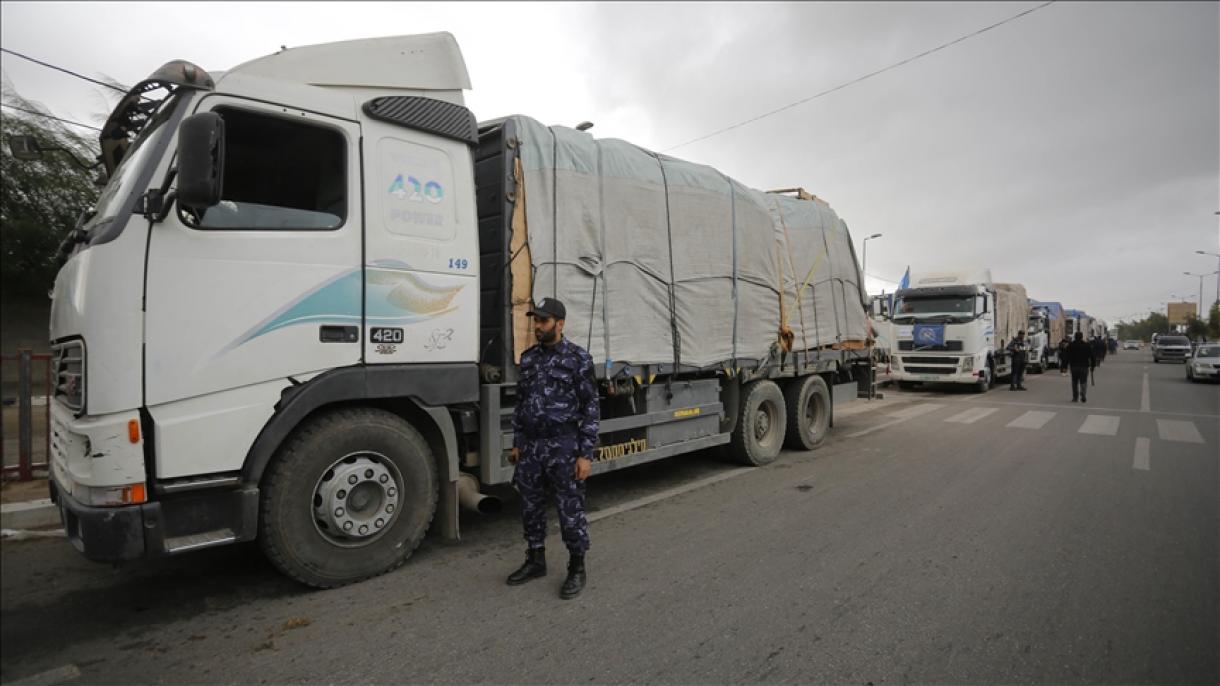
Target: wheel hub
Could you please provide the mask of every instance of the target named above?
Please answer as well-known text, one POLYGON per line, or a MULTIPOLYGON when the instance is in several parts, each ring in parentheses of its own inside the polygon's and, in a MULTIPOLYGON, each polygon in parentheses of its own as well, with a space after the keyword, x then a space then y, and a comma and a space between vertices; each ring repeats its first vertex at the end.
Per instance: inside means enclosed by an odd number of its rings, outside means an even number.
POLYGON ((765 408, 760 408, 756 415, 755 428, 755 438, 760 441, 764 439, 770 431, 771 419, 770 415, 765 408))
POLYGON ((335 462, 318 480, 313 497, 313 512, 315 525, 323 536, 340 545, 364 544, 388 529, 398 512, 402 486, 398 472, 389 461, 379 455, 361 454, 343 458, 335 462))

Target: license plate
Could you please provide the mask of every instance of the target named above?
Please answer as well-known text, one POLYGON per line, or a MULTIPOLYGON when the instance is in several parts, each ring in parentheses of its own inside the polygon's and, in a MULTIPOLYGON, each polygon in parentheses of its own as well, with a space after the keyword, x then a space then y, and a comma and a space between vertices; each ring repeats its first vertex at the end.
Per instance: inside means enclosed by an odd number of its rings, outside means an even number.
POLYGON ((933 381, 938 380, 939 377, 932 375, 919 375, 919 379, 923 381, 933 381))

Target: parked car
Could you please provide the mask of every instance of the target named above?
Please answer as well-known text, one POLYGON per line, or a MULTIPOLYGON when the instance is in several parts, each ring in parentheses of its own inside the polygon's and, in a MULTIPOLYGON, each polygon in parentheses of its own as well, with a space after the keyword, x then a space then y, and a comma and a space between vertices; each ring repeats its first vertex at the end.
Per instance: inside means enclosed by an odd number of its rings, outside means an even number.
POLYGON ((1220 345, 1212 344, 1201 344, 1186 363, 1186 378, 1192 382, 1203 380, 1215 380, 1220 379, 1220 345))
POLYGON ((1163 335, 1158 338, 1153 350, 1154 362, 1159 363, 1163 360, 1181 362, 1189 358, 1192 352, 1192 346, 1190 340, 1184 336, 1163 335))
POLYGON ((1128 340, 1123 342, 1123 350, 1140 350, 1142 345, 1141 341, 1137 340, 1128 340))

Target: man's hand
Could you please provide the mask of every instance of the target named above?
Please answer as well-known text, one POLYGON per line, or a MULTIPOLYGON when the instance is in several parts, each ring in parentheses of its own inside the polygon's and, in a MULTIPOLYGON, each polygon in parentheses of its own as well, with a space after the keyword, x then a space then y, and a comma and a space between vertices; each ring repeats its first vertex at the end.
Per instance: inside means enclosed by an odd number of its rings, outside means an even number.
POLYGON ((584 482, 589 476, 591 472, 592 463, 590 459, 586 457, 578 457, 576 461, 575 474, 575 480, 584 482))
POLYGON ((520 458, 520 449, 515 447, 511 451, 509 458, 510 463, 514 465, 517 464, 520 458))

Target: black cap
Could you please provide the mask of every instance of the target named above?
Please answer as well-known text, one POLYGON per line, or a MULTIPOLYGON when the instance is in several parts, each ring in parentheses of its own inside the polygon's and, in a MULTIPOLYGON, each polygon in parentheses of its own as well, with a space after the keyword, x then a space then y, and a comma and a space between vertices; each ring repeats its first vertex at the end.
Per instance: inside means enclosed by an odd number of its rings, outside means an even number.
POLYGON ((536 304, 526 315, 538 318, 543 318, 566 319, 566 308, 561 302, 553 298, 545 298, 536 304))

